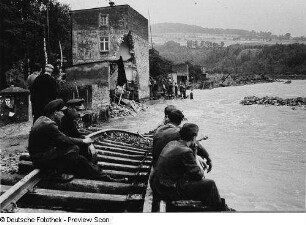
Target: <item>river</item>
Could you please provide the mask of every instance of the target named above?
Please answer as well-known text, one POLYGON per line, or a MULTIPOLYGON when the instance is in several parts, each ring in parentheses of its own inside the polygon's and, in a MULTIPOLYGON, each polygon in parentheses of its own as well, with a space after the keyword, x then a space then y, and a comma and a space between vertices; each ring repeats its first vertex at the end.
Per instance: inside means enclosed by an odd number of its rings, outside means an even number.
POLYGON ((200 128, 200 134, 208 135, 209 139, 202 142, 210 154, 213 164, 213 170, 204 176, 215 180, 220 192, 221 196, 225 198, 229 206, 239 211, 252 212, 305 212, 305 178, 306 164, 305 159, 306 137, 306 110, 301 109, 293 110, 287 106, 269 106, 257 105, 245 106, 238 103, 246 96, 276 96, 284 98, 297 97, 306 97, 306 81, 296 80, 289 84, 284 84, 280 82, 221 88, 209 90, 194 90, 194 100, 187 99, 183 100, 164 100, 148 102, 149 109, 133 117, 115 119, 103 126, 107 128, 118 128, 133 131, 146 132, 155 128, 162 121, 164 107, 170 103, 183 111, 189 122, 197 123, 200 128))

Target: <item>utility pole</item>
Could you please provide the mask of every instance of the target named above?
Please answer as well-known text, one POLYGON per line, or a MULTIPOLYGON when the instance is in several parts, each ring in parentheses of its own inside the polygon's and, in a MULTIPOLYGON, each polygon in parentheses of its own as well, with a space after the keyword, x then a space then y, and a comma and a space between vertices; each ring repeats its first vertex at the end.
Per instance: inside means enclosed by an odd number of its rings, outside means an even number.
POLYGON ((149 23, 149 25, 151 40, 151 46, 153 50, 153 46, 152 35, 151 24, 150 17, 150 13, 148 8, 149 23))

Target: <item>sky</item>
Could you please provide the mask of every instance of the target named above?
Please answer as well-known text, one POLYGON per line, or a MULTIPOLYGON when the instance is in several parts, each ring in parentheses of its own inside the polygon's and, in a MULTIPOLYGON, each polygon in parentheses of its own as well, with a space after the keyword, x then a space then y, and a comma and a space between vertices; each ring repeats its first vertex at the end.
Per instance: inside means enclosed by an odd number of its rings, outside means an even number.
MULTIPOLYGON (((270 32, 277 35, 282 34, 289 33, 293 36, 306 36, 306 0, 114 0, 116 5, 128 4, 148 19, 150 14, 150 24, 167 22, 172 23, 182 23, 192 25, 196 25, 209 28, 238 29, 261 31, 270 32)), ((70 6, 72 10, 83 9, 108 6, 108 0, 57 0, 70 6)))

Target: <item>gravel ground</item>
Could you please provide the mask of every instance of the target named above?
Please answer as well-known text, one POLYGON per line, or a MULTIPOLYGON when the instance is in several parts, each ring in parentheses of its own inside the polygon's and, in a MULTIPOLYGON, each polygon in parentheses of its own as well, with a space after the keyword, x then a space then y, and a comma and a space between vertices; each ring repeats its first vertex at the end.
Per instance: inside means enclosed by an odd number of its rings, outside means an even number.
POLYGON ((0 128, 0 145, 1 167, 1 173, 16 173, 18 169, 18 165, 19 155, 22 153, 27 152, 28 139, 28 135, 32 124, 32 122, 27 122, 15 124, 11 124, 1 127, 0 128))
MULTIPOLYGON (((18 163, 20 154, 27 152, 28 141, 28 137, 32 124, 32 120, 27 122, 20 123, 14 124, 9 124, 5 126, 0 127, 0 150, 1 162, 0 160, 1 165, 0 169, 1 173, 16 173, 18 170, 18 163)), ((111 117, 113 118, 129 116, 129 115, 137 113, 130 108, 123 106, 113 105, 117 107, 115 107, 112 113, 111 117)), ((138 112, 147 109, 143 104, 135 103, 135 108, 136 106, 138 112)))

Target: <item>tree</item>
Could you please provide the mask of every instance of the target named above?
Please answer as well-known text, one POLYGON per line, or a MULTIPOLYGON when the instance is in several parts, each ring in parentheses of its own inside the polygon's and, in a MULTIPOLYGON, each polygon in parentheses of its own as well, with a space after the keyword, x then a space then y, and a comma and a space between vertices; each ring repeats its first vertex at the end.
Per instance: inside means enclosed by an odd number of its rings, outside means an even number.
POLYGON ((150 76, 155 78, 159 76, 165 76, 173 71, 171 70, 173 64, 172 62, 159 55, 157 51, 154 49, 150 49, 149 54, 149 60, 150 72, 150 76))
POLYGON ((70 25, 69 8, 67 5, 63 5, 54 0, 0 0, 0 79, 0 89, 4 89, 7 85, 5 77, 5 72, 12 68, 15 63, 19 61, 23 61, 23 77, 25 80, 33 64, 38 63, 44 66, 43 38, 46 36, 47 30, 47 10, 48 8, 49 22, 49 31, 48 54, 50 58, 50 63, 54 63, 59 54, 59 40, 61 42, 65 57, 70 58, 71 51, 70 36, 70 25))

